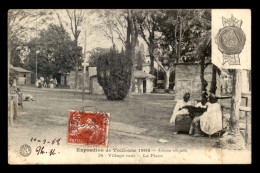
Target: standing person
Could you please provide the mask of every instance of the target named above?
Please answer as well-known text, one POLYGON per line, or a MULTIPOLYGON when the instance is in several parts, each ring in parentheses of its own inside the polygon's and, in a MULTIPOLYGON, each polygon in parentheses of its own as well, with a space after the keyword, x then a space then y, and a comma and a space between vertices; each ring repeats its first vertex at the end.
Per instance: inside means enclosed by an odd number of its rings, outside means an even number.
POLYGON ((171 124, 175 124, 175 120, 177 115, 188 114, 189 114, 188 109, 184 108, 181 108, 184 106, 191 105, 191 102, 189 101, 190 97, 190 93, 188 92, 186 92, 181 100, 177 101, 177 103, 173 111, 172 118, 171 116, 170 122, 171 124))
POLYGON ((44 87, 44 83, 45 85, 44 81, 44 77, 40 77, 41 84, 40 88, 44 87))
POLYGON ((17 85, 17 81, 15 77, 13 80, 13 81, 12 85, 15 89, 17 85))
POLYGON ((38 88, 42 88, 43 84, 41 80, 38 80, 38 88))
POLYGON ((39 85, 38 81, 39 82, 37 78, 35 84, 35 85, 37 89, 39 85))
POLYGON ((57 85, 57 81, 55 77, 53 80, 54 87, 55 89, 57 85))
POLYGON ((49 77, 46 77, 45 87, 48 88, 49 86, 49 81, 50 83, 49 77))
POLYGON ((49 84, 49 88, 54 88, 53 79, 50 79, 49 84))

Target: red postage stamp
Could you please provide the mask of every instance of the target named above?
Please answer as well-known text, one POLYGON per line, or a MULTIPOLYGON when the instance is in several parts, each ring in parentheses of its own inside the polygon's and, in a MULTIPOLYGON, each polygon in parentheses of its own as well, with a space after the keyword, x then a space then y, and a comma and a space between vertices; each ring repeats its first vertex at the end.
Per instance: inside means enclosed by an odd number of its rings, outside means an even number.
POLYGON ((107 113, 101 113, 85 112, 73 111, 69 111, 69 117, 68 134, 68 138, 67 143, 76 144, 94 145, 97 146, 107 146, 108 138, 107 139, 108 134, 108 130, 109 114, 107 113))

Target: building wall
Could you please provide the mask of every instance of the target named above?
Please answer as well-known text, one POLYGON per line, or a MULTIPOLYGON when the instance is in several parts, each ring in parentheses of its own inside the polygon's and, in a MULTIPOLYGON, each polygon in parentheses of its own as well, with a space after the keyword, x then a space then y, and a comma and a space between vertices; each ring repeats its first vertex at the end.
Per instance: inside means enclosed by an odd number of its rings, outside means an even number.
MULTIPOLYGON (((67 85, 71 86, 70 87, 70 89, 75 89, 75 79, 76 75, 75 71, 70 71, 70 73, 67 77, 67 85)), ((77 89, 83 89, 83 73, 84 72, 80 71, 78 73, 78 78, 77 89)), ((89 80, 89 74, 88 70, 86 70, 85 79, 85 89, 89 90, 87 89, 89 89, 90 78, 89 80)))
MULTIPOLYGON (((175 87, 176 99, 181 99, 183 96, 185 92, 190 92, 191 96, 191 99, 195 99, 200 98, 201 94, 201 90, 200 71, 200 65, 196 64, 185 65, 183 64, 180 64, 176 65, 175 87)), ((206 67, 204 74, 204 77, 208 84, 207 89, 208 92, 210 90, 212 75, 212 64, 211 64, 206 67)), ((220 94, 220 89, 219 86, 216 92, 216 96, 220 94)), ((219 78, 217 74, 217 87, 219 83, 219 78)))
POLYGON ((147 93, 151 93, 153 90, 153 86, 154 82, 153 84, 153 79, 147 79, 146 84, 146 91, 147 93))
POLYGON ((19 72, 16 73, 18 78, 17 83, 17 84, 22 85, 30 85, 31 83, 31 73, 19 72), (26 77, 24 77, 25 74, 26 77))
POLYGON ((142 68, 142 72, 143 71, 147 73, 150 73, 150 65, 148 64, 143 64, 142 68))
POLYGON ((104 94, 103 88, 99 85, 97 78, 97 76, 94 76, 90 78, 90 93, 93 94, 104 94))
POLYGON ((146 93, 151 93, 153 90, 153 79, 145 78, 147 79, 138 78, 140 79, 135 79, 135 91, 133 92, 138 93, 143 93, 143 81, 146 80, 146 93))
POLYGON ((135 91, 133 92, 138 93, 143 93, 143 80, 145 79, 135 79, 135 91))

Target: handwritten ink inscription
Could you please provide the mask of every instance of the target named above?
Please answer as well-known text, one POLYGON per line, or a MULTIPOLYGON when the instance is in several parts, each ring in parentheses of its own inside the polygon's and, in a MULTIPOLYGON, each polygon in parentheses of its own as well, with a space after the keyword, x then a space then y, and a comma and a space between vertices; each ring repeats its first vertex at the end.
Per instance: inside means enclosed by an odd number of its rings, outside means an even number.
POLYGON ((55 143, 58 147, 60 144, 60 142, 61 138, 56 138, 52 140, 42 139, 44 140, 40 139, 37 138, 33 137, 32 137, 30 141, 33 142, 37 142, 43 144, 41 145, 36 147, 35 151, 37 155, 41 155, 48 154, 50 156, 52 156, 56 154, 60 154, 60 152, 56 152, 56 149, 54 148, 48 149, 47 150, 45 146, 42 146, 46 144, 55 145, 55 143))
POLYGON ((55 154, 55 149, 52 149, 48 152, 44 150, 44 146, 38 146, 36 149, 36 151, 37 155, 42 154, 49 154, 49 156, 55 155, 56 153, 55 154))

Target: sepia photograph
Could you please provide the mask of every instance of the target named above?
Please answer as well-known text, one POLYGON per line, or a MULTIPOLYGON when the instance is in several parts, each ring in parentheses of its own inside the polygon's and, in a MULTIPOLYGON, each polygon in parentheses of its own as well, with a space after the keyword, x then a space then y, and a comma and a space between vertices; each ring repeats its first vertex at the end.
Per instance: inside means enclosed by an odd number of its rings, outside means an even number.
POLYGON ((251 134, 251 9, 246 9, 8 9, 8 15, 8 147, 8 164, 15 165, 78 164, 82 165, 95 164, 251 164, 252 139, 251 134))

